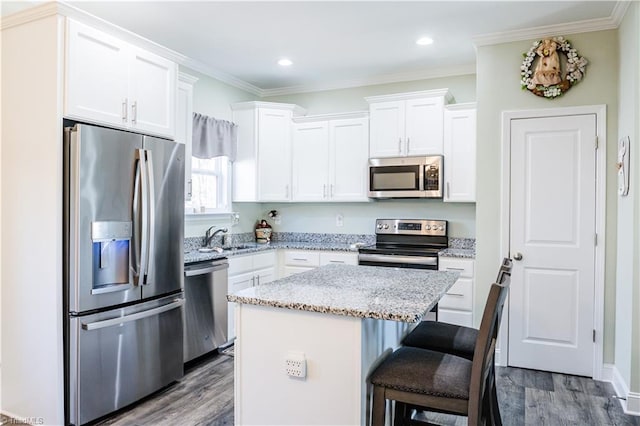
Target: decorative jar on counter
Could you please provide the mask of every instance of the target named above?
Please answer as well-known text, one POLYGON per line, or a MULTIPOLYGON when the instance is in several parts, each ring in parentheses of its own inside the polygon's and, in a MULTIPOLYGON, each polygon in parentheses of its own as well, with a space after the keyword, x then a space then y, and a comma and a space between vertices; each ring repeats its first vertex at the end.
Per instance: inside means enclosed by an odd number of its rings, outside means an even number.
POLYGON ((256 226, 255 232, 256 238, 256 242, 265 244, 270 242, 272 233, 272 227, 268 224, 266 220, 262 219, 256 226))

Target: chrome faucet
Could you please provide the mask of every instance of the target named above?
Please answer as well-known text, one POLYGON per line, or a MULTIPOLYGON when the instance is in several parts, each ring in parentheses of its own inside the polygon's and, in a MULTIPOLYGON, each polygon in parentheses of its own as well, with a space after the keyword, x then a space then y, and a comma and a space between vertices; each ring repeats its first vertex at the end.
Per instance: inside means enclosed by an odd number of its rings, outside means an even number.
POLYGON ((211 226, 206 232, 205 235, 203 247, 209 247, 210 244, 212 240, 217 234, 222 233, 227 233, 229 229, 225 228, 222 228, 217 230, 212 233, 211 234, 211 230, 215 228, 215 226, 211 226))

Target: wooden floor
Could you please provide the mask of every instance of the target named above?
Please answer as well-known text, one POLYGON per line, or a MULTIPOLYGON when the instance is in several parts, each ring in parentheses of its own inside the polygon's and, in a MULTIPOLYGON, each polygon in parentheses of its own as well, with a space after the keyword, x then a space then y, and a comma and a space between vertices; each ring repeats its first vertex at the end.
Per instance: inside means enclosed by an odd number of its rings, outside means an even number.
MULTIPOLYGON (((498 367, 497 372, 498 395, 504 426, 534 425, 538 426, 581 425, 595 425, 640 426, 640 418, 625 415, 619 403, 613 396, 614 392, 610 384, 580 377, 506 367, 498 367)), ((216 355, 188 368, 183 380, 167 388, 129 409, 101 421, 99 425, 137 426, 148 425, 233 425, 233 353, 216 355)), ((443 425, 466 425, 466 418, 442 415, 429 416, 430 420, 443 425)))

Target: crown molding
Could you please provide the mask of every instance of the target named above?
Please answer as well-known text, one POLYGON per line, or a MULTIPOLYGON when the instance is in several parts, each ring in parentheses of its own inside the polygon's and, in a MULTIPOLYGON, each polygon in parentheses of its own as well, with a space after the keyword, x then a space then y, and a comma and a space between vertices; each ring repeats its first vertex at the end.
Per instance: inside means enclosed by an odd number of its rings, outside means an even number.
POLYGON ((353 111, 355 112, 334 113, 313 115, 311 116, 304 116, 294 117, 293 120, 296 123, 304 123, 320 121, 338 120, 345 119, 369 118, 369 111, 353 111))
POLYGON ((183 72, 178 72, 178 80, 182 82, 184 82, 191 85, 195 84, 199 79, 199 78, 183 72))
POLYGON ((444 97, 445 101, 445 104, 452 101, 453 97, 447 87, 442 89, 409 92, 394 94, 372 96, 363 98, 369 103, 372 103, 403 100, 418 99, 432 97, 444 97))
POLYGON ((245 81, 223 72, 199 61, 185 56, 184 59, 178 62, 180 65, 206 75, 219 81, 245 91, 260 97, 263 97, 264 90, 245 81))
POLYGON ((237 102, 230 105, 232 111, 242 110, 246 110, 259 108, 263 108, 283 110, 292 111, 294 116, 305 115, 307 111, 303 108, 295 104, 281 103, 274 102, 252 101, 247 101, 243 102, 237 102))
POLYGON ((3 30, 34 21, 58 14, 59 12, 59 4, 55 2, 46 3, 19 11, 10 15, 3 17, 0 22, 0 30, 3 30))
POLYGON ((536 39, 562 34, 563 35, 617 29, 619 26, 631 1, 617 1, 611 15, 606 18, 598 18, 545 26, 541 26, 505 32, 494 33, 475 36, 471 39, 476 47, 498 44, 517 41, 536 39))
POLYGON ((375 76, 369 78, 345 80, 326 84, 317 84, 293 86, 270 89, 263 89, 260 96, 264 97, 296 94, 334 90, 384 84, 395 83, 410 81, 475 74, 477 66, 473 63, 459 66, 417 71, 413 72, 386 74, 375 76))

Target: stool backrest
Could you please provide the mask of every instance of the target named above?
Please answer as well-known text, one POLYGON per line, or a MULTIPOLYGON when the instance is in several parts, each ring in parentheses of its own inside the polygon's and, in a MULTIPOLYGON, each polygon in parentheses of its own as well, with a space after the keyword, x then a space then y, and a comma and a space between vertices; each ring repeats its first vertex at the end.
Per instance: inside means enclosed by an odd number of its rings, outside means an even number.
POLYGON ((503 259, 495 282, 501 284, 502 284, 503 279, 503 275, 506 274, 511 275, 512 265, 512 260, 507 257, 503 259))
POLYGON ((492 283, 483 314, 474 352, 470 383, 468 415, 469 424, 480 424, 483 416, 489 413, 483 413, 483 399, 488 388, 488 383, 491 383, 494 372, 492 365, 495 361, 495 347, 503 308, 510 282, 510 274, 505 273, 501 278, 502 284, 492 283))

